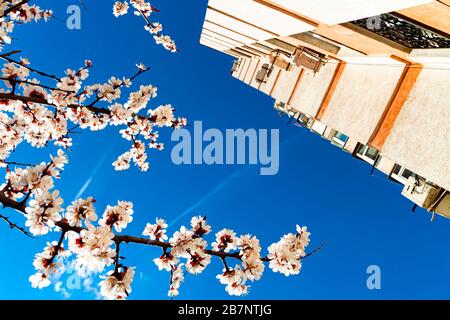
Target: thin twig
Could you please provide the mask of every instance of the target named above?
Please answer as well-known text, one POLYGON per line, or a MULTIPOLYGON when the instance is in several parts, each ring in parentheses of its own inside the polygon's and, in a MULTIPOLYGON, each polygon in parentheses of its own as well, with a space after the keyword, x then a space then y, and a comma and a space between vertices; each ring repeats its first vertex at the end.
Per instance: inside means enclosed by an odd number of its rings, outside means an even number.
POLYGON ((37 166, 37 164, 23 163, 11 161, 8 161, 0 160, 0 164, 1 163, 8 165, 12 165, 23 166, 32 167, 37 166))
POLYGON ((0 77, 0 80, 8 81, 14 84, 15 83, 27 84, 29 85, 36 86, 47 89, 55 91, 58 91, 68 93, 77 93, 74 91, 61 89, 48 86, 38 83, 34 83, 27 80, 13 79, 5 77, 0 77))
POLYGON ((59 82, 62 80, 54 75, 48 74, 44 72, 38 70, 23 64, 9 57, 12 53, 7 53, 9 54, 2 54, 1 53, 0 58, 12 63, 19 65, 25 68, 34 73, 50 78, 59 82))
POLYGON ((15 223, 13 223, 8 217, 1 215, 0 214, 0 219, 7 223, 11 229, 15 229, 19 231, 27 236, 31 238, 34 238, 34 236, 33 236, 24 228, 20 226, 15 223))

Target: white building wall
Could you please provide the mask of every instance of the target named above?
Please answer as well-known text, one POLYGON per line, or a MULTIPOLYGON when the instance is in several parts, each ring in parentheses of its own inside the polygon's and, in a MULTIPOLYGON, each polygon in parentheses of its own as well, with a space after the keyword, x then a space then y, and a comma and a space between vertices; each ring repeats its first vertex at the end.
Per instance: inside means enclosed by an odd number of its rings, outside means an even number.
POLYGON ((448 95, 450 91, 450 70, 425 65, 409 97, 401 111, 389 136, 382 150, 382 154, 392 159, 411 170, 450 191, 450 101, 448 95))
POLYGON ((292 99, 291 106, 300 111, 310 116, 315 117, 321 105, 337 67, 337 63, 329 63, 322 68, 315 76, 314 73, 309 71, 305 73, 301 82, 292 99))
POLYGON ((289 71, 283 70, 282 71, 275 87, 273 91, 272 96, 277 100, 287 103, 289 99, 291 94, 293 91, 298 78, 302 69, 296 66, 292 66, 289 71))
POLYGON ((322 121, 335 129, 355 138, 362 143, 368 143, 395 90, 401 76, 404 70, 405 64, 389 58, 381 57, 366 57, 364 58, 356 58, 349 60, 337 85, 336 89, 324 114, 322 121))
POLYGON ((249 68, 246 75, 243 80, 246 84, 250 84, 252 80, 256 74, 257 70, 257 66, 259 69, 259 59, 255 58, 252 58, 250 62, 249 68))

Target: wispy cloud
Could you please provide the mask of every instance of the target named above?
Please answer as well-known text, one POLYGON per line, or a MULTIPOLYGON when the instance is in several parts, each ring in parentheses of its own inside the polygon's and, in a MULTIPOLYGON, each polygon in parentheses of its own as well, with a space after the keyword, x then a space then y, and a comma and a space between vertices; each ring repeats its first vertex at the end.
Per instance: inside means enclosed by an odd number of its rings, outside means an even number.
POLYGON ((169 223, 169 225, 173 225, 184 217, 191 213, 205 203, 212 197, 221 191, 228 186, 228 184, 237 178, 242 176, 244 174, 250 169, 248 168, 245 170, 238 170, 232 174, 222 181, 217 185, 215 187, 199 200, 184 211, 173 220, 169 223))
MULTIPOLYGON (((169 224, 169 226, 173 225, 184 217, 191 213, 197 209, 211 198, 224 189, 234 180, 241 177, 251 170, 253 166, 249 166, 243 170, 238 170, 226 178, 199 200, 184 211, 173 220, 169 224)), ((284 147, 297 139, 302 134, 296 134, 288 139, 281 143, 280 147, 284 147)))
POLYGON ((113 147, 111 145, 105 152, 97 163, 97 164, 94 168, 90 174, 88 178, 79 190, 73 200, 76 200, 83 196, 83 195, 87 189, 88 189, 98 172, 104 164, 113 147))

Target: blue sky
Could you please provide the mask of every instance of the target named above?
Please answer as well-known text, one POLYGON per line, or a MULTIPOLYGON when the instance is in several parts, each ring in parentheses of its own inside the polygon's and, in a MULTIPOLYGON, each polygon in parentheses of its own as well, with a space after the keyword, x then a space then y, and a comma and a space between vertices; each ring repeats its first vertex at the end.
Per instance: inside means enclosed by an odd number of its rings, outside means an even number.
MULTIPOLYGON (((95 176, 84 194, 96 197, 99 211, 118 200, 132 201, 135 205, 135 219, 126 233, 140 235, 146 222, 153 221, 156 216, 172 221, 188 209, 198 204, 192 214, 207 215, 215 231, 227 226, 239 233, 257 234, 265 248, 285 233, 295 231, 295 224, 307 225, 312 233, 311 250, 327 240, 324 250, 304 261, 302 274, 289 278, 267 271, 261 281, 252 284, 249 299, 383 299, 450 298, 450 275, 447 270, 450 260, 448 229, 450 222, 440 217, 430 224, 430 216, 420 209, 416 214, 411 213, 412 204, 400 195, 400 187, 387 181, 382 175, 370 177, 370 166, 353 158, 309 131, 286 125, 287 119, 279 117, 272 107, 274 100, 229 76, 232 58, 198 44, 207 1, 155 1, 154 5, 161 9, 158 18, 177 42, 182 52, 174 55, 154 45, 140 18, 130 15, 117 19, 111 13, 111 1, 85 1, 88 9, 82 12, 82 30, 69 31, 61 21, 17 26, 15 48, 20 48, 36 68, 59 74, 67 67, 79 67, 87 57, 94 62, 91 81, 102 81, 111 76, 131 75, 135 63, 142 61, 153 69, 137 81, 157 85, 160 93, 154 105, 170 103, 191 122, 202 119, 204 128, 249 128, 280 129, 280 170, 277 176, 259 176, 259 166, 175 166, 170 160, 170 130, 162 131, 162 141, 166 142, 166 151, 150 153, 151 171, 143 174, 134 168, 127 172, 116 173, 110 163, 128 147, 114 128, 98 133, 85 132, 76 136, 70 163, 58 184, 67 205, 95 172, 95 176), (366 286, 366 268, 370 265, 379 265, 382 273, 382 290, 369 291, 366 286)), ((37 290, 31 288, 27 279, 33 272, 32 262, 34 253, 41 251, 46 241, 56 237, 32 240, 0 223, 0 272, 3 276, 0 286, 0 299, 59 299, 64 297, 52 288, 37 290)), ((158 271, 152 261, 159 253, 159 249, 129 245, 124 250, 125 262, 138 268, 130 299, 166 299, 168 273, 158 271)), ((215 260, 201 276, 188 276, 181 289, 180 299, 227 299, 224 288, 214 277, 223 267, 215 260)), ((23 145, 11 158, 17 161, 46 160, 52 148, 31 152, 23 145)), ((67 6, 78 2, 73 1, 42 1, 42 6, 53 8, 58 18, 65 19, 67 6)), ((71 299, 94 299, 94 295, 83 290, 72 290, 71 299)), ((189 222, 189 215, 170 227, 169 233, 189 222)))

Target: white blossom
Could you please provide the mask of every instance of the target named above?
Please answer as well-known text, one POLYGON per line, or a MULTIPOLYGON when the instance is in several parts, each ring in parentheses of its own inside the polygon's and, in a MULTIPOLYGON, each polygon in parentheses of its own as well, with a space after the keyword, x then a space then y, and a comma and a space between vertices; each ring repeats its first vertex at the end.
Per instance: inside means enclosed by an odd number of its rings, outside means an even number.
POLYGON ((114 227, 117 232, 121 232, 133 219, 132 215, 133 213, 133 203, 124 201, 119 201, 117 206, 108 206, 105 211, 101 220, 99 220, 99 225, 104 226, 114 227))
POLYGON ((236 233, 233 231, 228 229, 224 229, 216 233, 216 242, 213 243, 212 246, 215 250, 220 251, 229 252, 229 251, 237 248, 237 243, 238 241, 236 237, 236 233))
POLYGON ((131 285, 135 273, 134 268, 125 268, 124 271, 115 273, 111 272, 100 282, 100 291, 101 295, 107 299, 112 300, 121 300, 126 299, 132 290, 131 285))
POLYGON ((116 1, 114 4, 113 8, 113 12, 114 16, 119 17, 119 16, 127 14, 128 12, 129 7, 128 2, 124 1, 116 1))
POLYGON ((95 210, 94 205, 95 201, 91 196, 86 199, 79 199, 74 201, 66 210, 65 216, 70 226, 74 226, 81 227, 84 220, 85 221, 97 221, 97 215, 95 214, 95 210))
POLYGON ((159 241, 168 239, 168 237, 166 234, 166 229, 168 226, 164 219, 162 219, 156 218, 156 223, 154 224, 147 224, 143 232, 144 237, 145 236, 149 236, 151 240, 155 240, 159 241))

